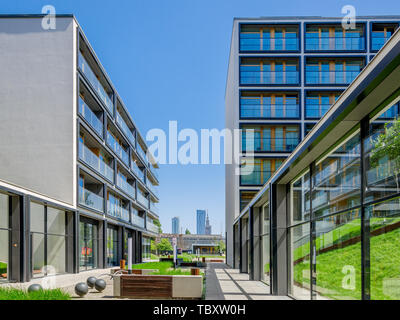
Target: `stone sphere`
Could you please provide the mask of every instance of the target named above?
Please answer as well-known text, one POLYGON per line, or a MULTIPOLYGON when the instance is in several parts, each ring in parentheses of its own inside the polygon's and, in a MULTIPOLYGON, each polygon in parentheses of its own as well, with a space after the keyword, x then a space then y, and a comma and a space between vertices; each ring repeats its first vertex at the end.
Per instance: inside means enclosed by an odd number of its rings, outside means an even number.
POLYGON ((44 289, 42 287, 40 284, 32 284, 28 287, 28 291, 29 293, 32 292, 36 292, 44 289))
POLYGON ((95 282, 95 289, 100 292, 102 292, 106 287, 106 282, 102 279, 97 279, 95 282))
POLYGON ((93 288, 94 288, 95 283, 97 279, 95 279, 97 278, 92 276, 88 278, 87 279, 86 284, 87 282, 88 287, 93 288))
POLYGON ((75 285, 75 292, 78 296, 82 297, 88 293, 88 287, 85 283, 81 282, 75 285))

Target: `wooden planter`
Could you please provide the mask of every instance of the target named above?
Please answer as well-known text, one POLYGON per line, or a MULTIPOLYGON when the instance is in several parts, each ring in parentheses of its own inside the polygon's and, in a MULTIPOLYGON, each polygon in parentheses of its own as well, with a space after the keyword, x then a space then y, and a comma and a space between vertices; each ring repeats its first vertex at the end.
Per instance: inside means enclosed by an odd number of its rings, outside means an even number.
POLYGON ((202 276, 200 275, 183 276, 179 275, 166 276, 162 275, 130 275, 125 274, 115 276, 113 285, 114 297, 141 299, 201 299, 202 295, 202 276))

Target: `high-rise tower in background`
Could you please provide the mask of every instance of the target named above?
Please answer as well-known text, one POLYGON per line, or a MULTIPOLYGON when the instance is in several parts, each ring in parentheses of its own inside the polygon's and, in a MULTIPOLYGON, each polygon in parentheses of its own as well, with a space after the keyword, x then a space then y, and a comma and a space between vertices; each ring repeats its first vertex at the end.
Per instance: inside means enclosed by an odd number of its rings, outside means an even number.
POLYGON ((172 234, 177 234, 181 233, 179 231, 179 217, 173 217, 172 220, 172 234))
POLYGON ((198 210, 196 211, 197 221, 197 226, 196 233, 199 234, 205 234, 206 213, 206 211, 204 210, 198 210))
POLYGON ((209 220, 209 216, 207 212, 207 214, 205 228, 205 234, 207 235, 211 235, 212 230, 209 220))

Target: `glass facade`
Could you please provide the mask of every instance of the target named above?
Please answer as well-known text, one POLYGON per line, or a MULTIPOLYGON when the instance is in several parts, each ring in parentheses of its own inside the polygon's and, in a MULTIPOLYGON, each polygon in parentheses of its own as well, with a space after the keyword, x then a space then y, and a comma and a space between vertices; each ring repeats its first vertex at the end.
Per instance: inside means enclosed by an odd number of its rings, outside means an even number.
POLYGON ((145 260, 150 260, 151 258, 151 238, 143 237, 142 238, 142 259, 145 260))
POLYGON ((81 271, 93 269, 98 267, 98 229, 97 222, 93 220, 89 219, 85 219, 81 218, 80 223, 79 233, 80 255, 80 269, 81 271))
POLYGON ((318 119, 322 117, 336 101, 339 98, 340 94, 339 92, 307 92, 306 96, 305 105, 305 118, 310 119, 318 119))
POLYGON ((106 248, 107 256, 107 266, 111 267, 119 265, 118 256, 118 248, 119 244, 118 239, 118 231, 117 227, 109 225, 107 227, 107 244, 106 248))
POLYGON ((266 183, 271 176, 278 168, 282 163, 285 159, 264 159, 257 158, 250 160, 242 160, 241 166, 240 181, 240 185, 262 185, 266 183))
POLYGON ((241 190, 240 193, 240 210, 241 212, 252 199, 257 192, 258 191, 247 191, 241 190))
POLYGON ((271 288, 271 241, 270 236, 271 238, 270 225, 270 211, 269 202, 263 206, 262 211, 262 219, 260 220, 261 224, 260 228, 261 240, 261 258, 262 256, 261 263, 261 277, 262 281, 266 283, 271 288))
POLYGON ((397 28, 398 28, 398 24, 390 24, 378 23, 374 23, 372 26, 371 41, 371 50, 377 51, 381 49, 381 48, 389 39, 394 33, 397 28))

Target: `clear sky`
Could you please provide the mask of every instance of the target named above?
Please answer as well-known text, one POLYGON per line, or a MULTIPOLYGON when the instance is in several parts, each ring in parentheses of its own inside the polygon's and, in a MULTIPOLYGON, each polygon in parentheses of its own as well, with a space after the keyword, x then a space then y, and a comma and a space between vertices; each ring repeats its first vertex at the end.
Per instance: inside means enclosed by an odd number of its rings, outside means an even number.
MULTIPOLYGON (((167 130, 169 120, 178 120, 178 129, 224 128, 224 94, 233 17, 288 16, 342 16, 341 9, 344 5, 354 5, 357 15, 377 15, 400 14, 400 0, 328 1, 298 0, 141 0, 1 0, 0 13, 40 13, 44 5, 53 5, 58 13, 73 13, 76 17, 144 137, 151 128, 160 128, 167 130)), ((208 209, 214 233, 224 232, 225 197, 224 192, 224 165, 162 165, 160 169, 160 219, 164 232, 171 232, 171 218, 178 215, 183 231, 187 226, 192 233, 196 232, 195 209, 208 209)))

